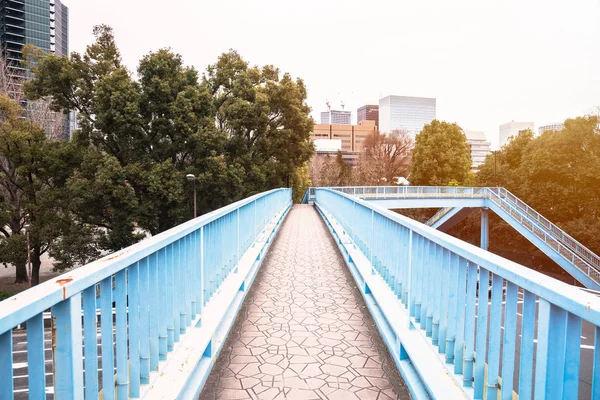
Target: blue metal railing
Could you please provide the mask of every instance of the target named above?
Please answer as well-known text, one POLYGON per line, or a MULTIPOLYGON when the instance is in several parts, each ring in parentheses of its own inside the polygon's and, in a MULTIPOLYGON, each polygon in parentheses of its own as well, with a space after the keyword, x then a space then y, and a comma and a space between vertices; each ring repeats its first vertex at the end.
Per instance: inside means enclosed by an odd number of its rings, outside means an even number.
MULTIPOLYGON (((512 399, 515 391, 521 399, 565 399, 578 398, 579 386, 582 322, 590 323, 595 340, 592 359, 591 398, 600 398, 600 298, 466 243, 415 221, 352 196, 329 189, 315 189, 315 203, 331 222, 341 224, 340 241, 351 252, 355 245, 368 261, 408 316, 412 328, 417 329, 441 357, 440 361, 457 384, 461 385, 469 398, 512 399), (478 307, 479 301, 489 299, 487 307, 478 307)), ((400 316, 387 314, 388 325, 393 327, 400 316)), ((430 371, 424 368, 418 372, 426 382, 430 371)), ((404 340, 400 330, 394 328, 400 343, 404 340)), ((423 354, 411 354, 408 346, 409 357, 423 357, 423 354)), ((389 304, 381 304, 383 312, 389 304)), ((389 348, 394 353, 399 348, 389 348)))
POLYGON ((276 215, 291 204, 291 189, 277 189, 253 196, 202 216, 21 293, 0 303, 0 399, 13 399, 13 330, 17 325, 27 323, 28 388, 31 398, 46 398, 46 366, 52 365, 55 398, 81 399, 98 397, 100 391, 105 399, 139 397, 142 389, 150 382, 151 371, 157 371, 161 360, 167 360, 176 343, 181 341, 189 328, 202 319, 203 311, 230 273, 236 270, 238 262, 276 215), (52 358, 45 360, 43 312, 51 308, 52 320, 52 358), (98 329, 102 348, 98 353, 98 329), (103 374, 99 381, 99 357, 103 374))
MULTIPOLYGON (((546 244, 559 256, 572 265, 594 282, 594 287, 600 286, 600 257, 584 246, 511 193, 502 188, 456 187, 441 186, 367 186, 363 187, 331 187, 330 189, 338 191, 368 200, 378 200, 399 198, 483 198, 502 208, 511 218, 546 244)), ((310 200, 314 199, 315 188, 309 188, 310 200)), ((443 213, 439 213, 435 216, 441 218, 443 213)))

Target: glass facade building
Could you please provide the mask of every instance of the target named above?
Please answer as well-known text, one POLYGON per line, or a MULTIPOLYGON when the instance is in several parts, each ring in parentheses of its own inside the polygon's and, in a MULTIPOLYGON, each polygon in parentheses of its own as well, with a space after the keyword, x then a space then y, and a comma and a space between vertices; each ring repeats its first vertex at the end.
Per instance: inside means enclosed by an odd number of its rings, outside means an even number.
POLYGON ((20 98, 28 113, 34 115, 36 122, 44 114, 44 123, 39 125, 46 125, 47 134, 56 137, 70 137, 70 119, 68 113, 47 113, 47 107, 38 102, 28 102, 22 98, 21 84, 28 74, 21 62, 23 58, 23 45, 30 44, 46 52, 52 52, 62 56, 68 56, 69 52, 68 33, 68 8, 58 0, 0 0, 0 49, 6 65, 7 72, 11 78, 14 86, 7 92, 16 98, 20 98))
POLYGON ((420 132, 424 126, 436 118, 436 98, 397 96, 388 96, 379 100, 379 131, 383 133, 389 133, 397 130, 401 130, 405 131, 414 138, 420 132))
POLYGON ((68 55, 68 7, 64 6, 59 0, 0 0, 0 43, 5 60, 14 68, 20 67, 19 63, 22 59, 22 49, 25 44, 31 44, 47 52, 54 52, 60 55, 68 55))
POLYGON ((321 112, 321 124, 344 124, 351 125, 351 111, 331 110, 326 112, 321 112))

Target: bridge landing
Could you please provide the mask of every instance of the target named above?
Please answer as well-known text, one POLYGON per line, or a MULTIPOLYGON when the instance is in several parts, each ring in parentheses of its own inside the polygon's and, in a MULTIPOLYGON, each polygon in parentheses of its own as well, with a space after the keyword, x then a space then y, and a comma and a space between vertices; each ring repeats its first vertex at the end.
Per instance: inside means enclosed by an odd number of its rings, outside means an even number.
POLYGON ((201 395, 200 399, 378 399, 410 399, 409 394, 384 344, 357 288, 326 226, 312 206, 295 204, 287 217, 249 293, 201 395))

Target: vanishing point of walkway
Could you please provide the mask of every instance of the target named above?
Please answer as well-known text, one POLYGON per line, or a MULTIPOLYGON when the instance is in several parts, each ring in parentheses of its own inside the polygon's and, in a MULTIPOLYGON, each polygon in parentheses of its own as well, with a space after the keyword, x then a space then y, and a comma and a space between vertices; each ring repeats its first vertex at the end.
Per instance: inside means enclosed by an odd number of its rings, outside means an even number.
POLYGON ((409 394, 373 322, 353 279, 324 223, 311 205, 294 205, 273 244, 249 293, 201 395, 201 399, 327 399, 337 400, 374 399, 410 399, 409 394))

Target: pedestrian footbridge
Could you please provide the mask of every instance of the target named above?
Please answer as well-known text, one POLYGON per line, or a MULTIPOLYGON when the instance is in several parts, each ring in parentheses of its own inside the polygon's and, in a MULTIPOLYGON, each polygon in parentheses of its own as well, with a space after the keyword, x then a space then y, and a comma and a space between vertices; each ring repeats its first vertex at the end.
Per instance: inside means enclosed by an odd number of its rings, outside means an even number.
POLYGON ((600 399, 600 300, 593 291, 568 285, 447 235, 442 231, 476 208, 482 209, 482 246, 487 242, 487 212, 490 208, 532 241, 562 262, 585 286, 596 289, 597 257, 508 192, 497 188, 311 188, 305 196, 306 204, 292 206, 290 189, 280 189, 258 194, 195 219, 42 284, 0 303, 0 399, 65 399, 375 399, 600 399), (442 209, 425 225, 388 210, 407 207, 438 207, 442 209))

